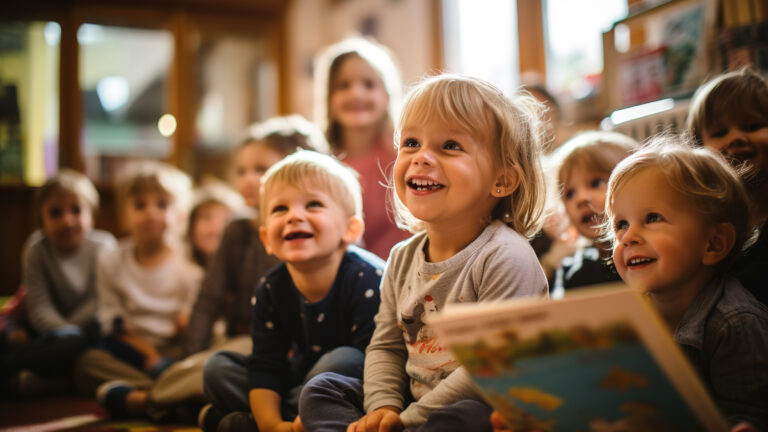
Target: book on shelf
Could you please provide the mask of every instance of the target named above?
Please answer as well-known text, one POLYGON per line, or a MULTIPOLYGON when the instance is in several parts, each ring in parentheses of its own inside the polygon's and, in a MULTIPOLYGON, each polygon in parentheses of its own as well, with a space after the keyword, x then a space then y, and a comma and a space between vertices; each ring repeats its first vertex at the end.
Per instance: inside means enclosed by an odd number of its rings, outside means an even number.
POLYGON ((443 346, 449 348, 470 374, 487 401, 514 431, 726 431, 728 425, 656 311, 641 294, 619 283, 575 290, 560 300, 523 298, 494 303, 452 304, 429 320, 443 346))

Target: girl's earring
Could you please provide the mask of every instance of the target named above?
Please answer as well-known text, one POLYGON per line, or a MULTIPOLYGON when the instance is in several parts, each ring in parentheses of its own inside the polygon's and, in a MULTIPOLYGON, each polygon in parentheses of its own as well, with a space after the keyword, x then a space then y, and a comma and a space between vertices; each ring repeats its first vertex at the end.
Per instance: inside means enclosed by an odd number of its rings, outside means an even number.
POLYGON ((497 188, 496 192, 499 193, 501 192, 501 190, 497 188))

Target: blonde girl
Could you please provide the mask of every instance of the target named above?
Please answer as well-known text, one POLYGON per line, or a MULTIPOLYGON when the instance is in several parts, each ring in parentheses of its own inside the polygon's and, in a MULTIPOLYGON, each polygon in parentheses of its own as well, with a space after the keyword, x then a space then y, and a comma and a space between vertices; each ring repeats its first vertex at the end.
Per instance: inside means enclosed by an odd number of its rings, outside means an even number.
POLYGON ((422 430, 453 430, 458 423, 463 430, 490 430, 490 408, 482 402, 465 371, 435 337, 425 319, 449 303, 494 301, 512 297, 547 295, 547 281, 527 238, 539 230, 546 190, 540 162, 541 144, 539 105, 530 95, 515 95, 511 100, 490 84, 476 78, 446 74, 425 79, 407 95, 396 134, 398 153, 393 179, 397 195, 397 222, 416 235, 392 249, 382 283, 380 308, 375 320, 376 328, 366 354, 364 381, 337 375, 320 375, 308 383, 301 397, 301 417, 308 430, 396 430, 418 426, 422 430))

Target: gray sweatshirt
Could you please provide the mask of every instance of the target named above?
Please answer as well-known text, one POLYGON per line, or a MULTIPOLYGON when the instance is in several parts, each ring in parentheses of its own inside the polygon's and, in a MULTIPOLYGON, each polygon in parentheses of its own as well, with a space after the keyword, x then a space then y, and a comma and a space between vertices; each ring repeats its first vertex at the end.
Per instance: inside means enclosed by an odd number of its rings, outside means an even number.
POLYGON ((38 230, 29 237, 24 248, 23 257, 23 283, 27 292, 26 299, 29 321, 35 331, 41 335, 64 325, 75 325, 81 327, 96 318, 97 301, 95 284, 96 278, 97 261, 100 254, 116 248, 116 240, 110 233, 93 229, 86 236, 81 246, 71 254, 63 255, 56 251, 49 240, 38 230))
POLYGON ((394 247, 388 261, 382 284, 380 309, 375 318, 376 328, 366 354, 364 375, 365 411, 369 412, 385 406, 405 408, 400 415, 405 427, 421 425, 434 410, 463 399, 481 399, 471 379, 446 348, 442 347, 430 328, 424 324, 424 318, 430 314, 440 310, 448 303, 467 302, 491 302, 514 297, 547 295, 548 289, 546 278, 534 252, 525 238, 501 222, 497 221, 488 226, 479 236, 461 251, 445 261, 434 263, 426 261, 424 251, 427 240, 426 233, 418 234, 394 247), (409 390, 416 401, 404 407, 409 390))

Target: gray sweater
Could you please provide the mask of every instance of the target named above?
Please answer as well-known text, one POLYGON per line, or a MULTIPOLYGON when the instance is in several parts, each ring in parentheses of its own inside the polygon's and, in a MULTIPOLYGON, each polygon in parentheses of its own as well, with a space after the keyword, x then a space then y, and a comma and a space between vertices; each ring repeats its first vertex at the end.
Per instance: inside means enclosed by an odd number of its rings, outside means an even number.
POLYGON ((394 247, 388 261, 382 284, 380 309, 375 318, 376 328, 366 354, 364 375, 365 411, 369 412, 385 406, 404 408, 400 417, 406 427, 421 425, 433 411, 459 400, 480 398, 469 376, 448 351, 436 339, 430 328, 424 324, 424 318, 449 303, 464 302, 491 302, 513 297, 532 296, 546 296, 548 291, 546 278, 534 252, 525 238, 501 222, 497 221, 487 227, 475 240, 454 256, 442 262, 432 263, 426 261, 424 251, 427 240, 426 233, 418 234, 394 247), (404 407, 409 390, 416 401, 404 407))
POLYGON ((96 318, 97 299, 95 283, 98 255, 116 247, 116 240, 109 232, 93 230, 87 234, 82 246, 76 251, 65 256, 55 251, 50 241, 38 230, 31 235, 24 248, 23 257, 23 281, 26 291, 26 302, 30 324, 38 334, 43 334, 65 325, 73 325, 81 327, 96 318), (79 283, 67 276, 63 264, 81 270, 82 274, 78 275, 79 283))

